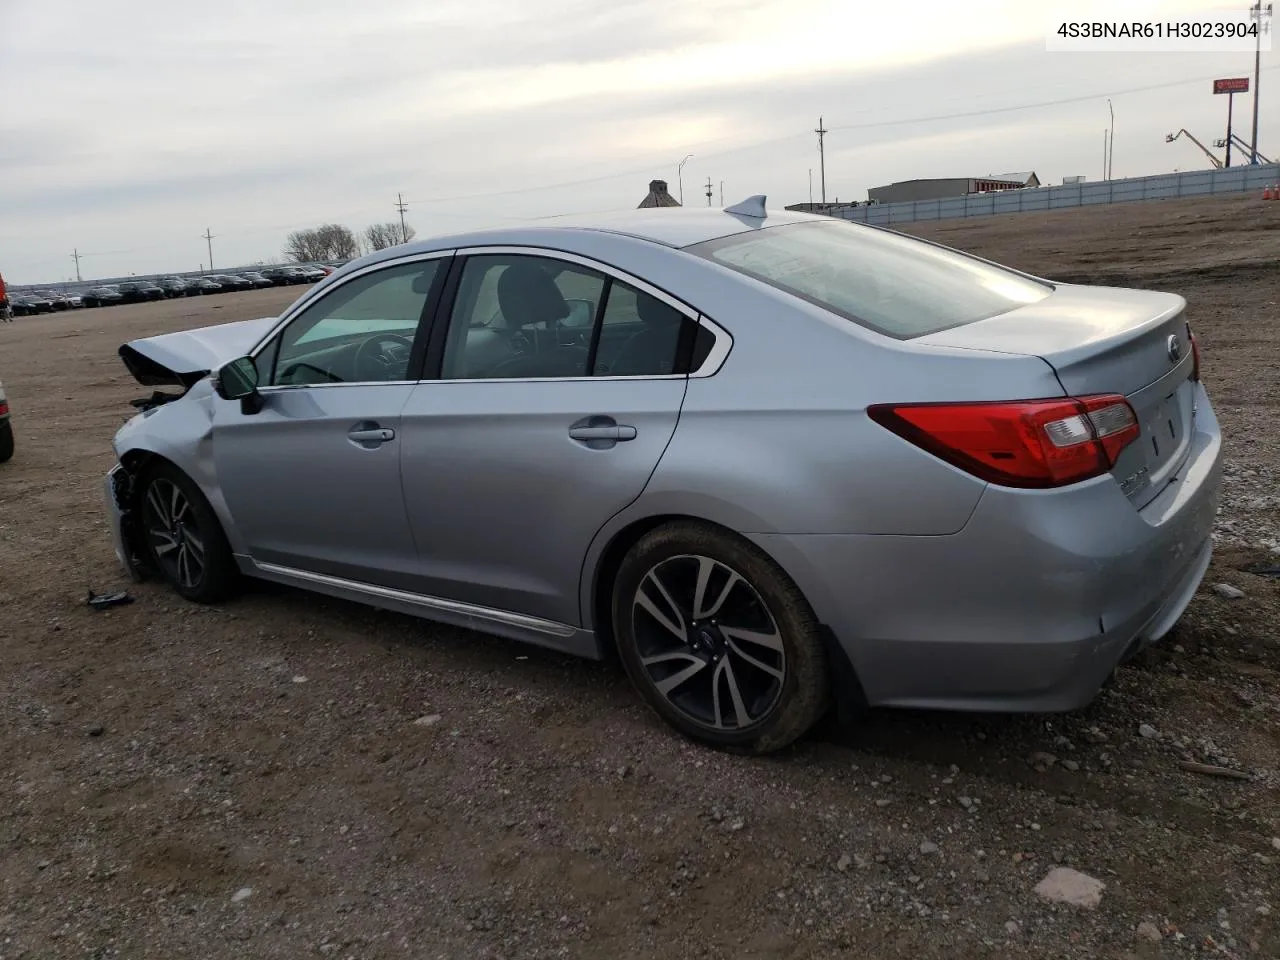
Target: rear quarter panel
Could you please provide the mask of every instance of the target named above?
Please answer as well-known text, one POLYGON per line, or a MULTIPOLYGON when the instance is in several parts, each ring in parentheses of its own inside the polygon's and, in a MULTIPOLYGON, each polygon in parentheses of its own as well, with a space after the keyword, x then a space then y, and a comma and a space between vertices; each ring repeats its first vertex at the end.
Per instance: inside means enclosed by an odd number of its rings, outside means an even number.
POLYGON ((695 513, 716 504, 735 517, 731 525, 743 533, 946 535, 963 528, 986 484, 927 454, 871 421, 865 411, 873 403, 1001 400, 1063 395, 1051 367, 1039 358, 922 345, 887 338, 753 280, 708 264, 705 272, 717 288, 705 299, 715 304, 705 312, 733 334, 734 345, 722 369, 710 377, 691 379, 675 435, 642 499, 652 509, 695 513))

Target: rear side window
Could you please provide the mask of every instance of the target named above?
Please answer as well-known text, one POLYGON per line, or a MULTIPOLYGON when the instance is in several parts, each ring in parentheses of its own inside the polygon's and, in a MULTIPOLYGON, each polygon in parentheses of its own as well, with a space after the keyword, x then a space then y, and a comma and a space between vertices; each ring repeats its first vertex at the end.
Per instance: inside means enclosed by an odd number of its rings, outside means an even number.
POLYGON ((890 337, 908 340, 990 317, 1048 297, 1051 287, 967 256, 897 234, 835 221, 824 221, 775 227, 734 235, 690 246, 687 250, 769 284, 890 337))

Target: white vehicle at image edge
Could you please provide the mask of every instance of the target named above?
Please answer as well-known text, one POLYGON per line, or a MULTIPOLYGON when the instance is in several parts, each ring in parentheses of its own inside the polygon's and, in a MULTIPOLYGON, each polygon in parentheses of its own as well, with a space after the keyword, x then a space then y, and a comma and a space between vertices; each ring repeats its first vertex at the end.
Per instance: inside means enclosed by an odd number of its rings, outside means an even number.
POLYGON ((159 388, 117 435, 105 493, 117 555, 135 578, 157 575, 193 602, 220 602, 248 575, 597 658, 617 654, 644 701, 682 733, 722 748, 763 753, 792 743, 833 706, 848 719, 864 706, 1056 712, 1088 704, 1118 664, 1166 634, 1184 611, 1208 567, 1223 448, 1182 297, 1173 294, 1055 283, 880 228, 767 208, 759 196, 725 210, 663 209, 448 236, 402 244, 344 265, 278 316, 135 340, 119 353, 140 383, 159 388))

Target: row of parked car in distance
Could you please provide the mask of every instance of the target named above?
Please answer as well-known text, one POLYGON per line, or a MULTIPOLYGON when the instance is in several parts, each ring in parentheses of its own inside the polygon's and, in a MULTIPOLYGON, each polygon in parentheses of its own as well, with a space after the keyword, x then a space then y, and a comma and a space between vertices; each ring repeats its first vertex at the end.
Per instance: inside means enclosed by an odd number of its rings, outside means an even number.
POLYGON ((11 303, 13 315, 33 315, 89 307, 97 307, 125 303, 138 303, 176 297, 201 295, 316 282, 335 270, 333 263, 265 268, 260 271, 248 271, 237 274, 213 274, 191 277, 172 276, 155 280, 128 281, 95 286, 81 294, 42 290, 15 296, 11 303))

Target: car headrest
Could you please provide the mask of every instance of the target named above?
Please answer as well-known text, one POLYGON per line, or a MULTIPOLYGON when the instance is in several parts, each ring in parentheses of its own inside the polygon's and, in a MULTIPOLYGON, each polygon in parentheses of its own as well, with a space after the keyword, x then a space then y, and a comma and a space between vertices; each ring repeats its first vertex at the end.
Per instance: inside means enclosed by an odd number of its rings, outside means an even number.
POLYGON ((570 309, 563 295, 549 274, 536 264, 527 262, 516 262, 507 267, 498 280, 497 293, 500 308, 508 326, 519 327, 540 322, 550 323, 568 316, 570 309))
POLYGON ((667 328, 678 325, 684 317, 672 307, 652 296, 641 291, 636 291, 637 313, 646 326, 652 328, 667 328))

